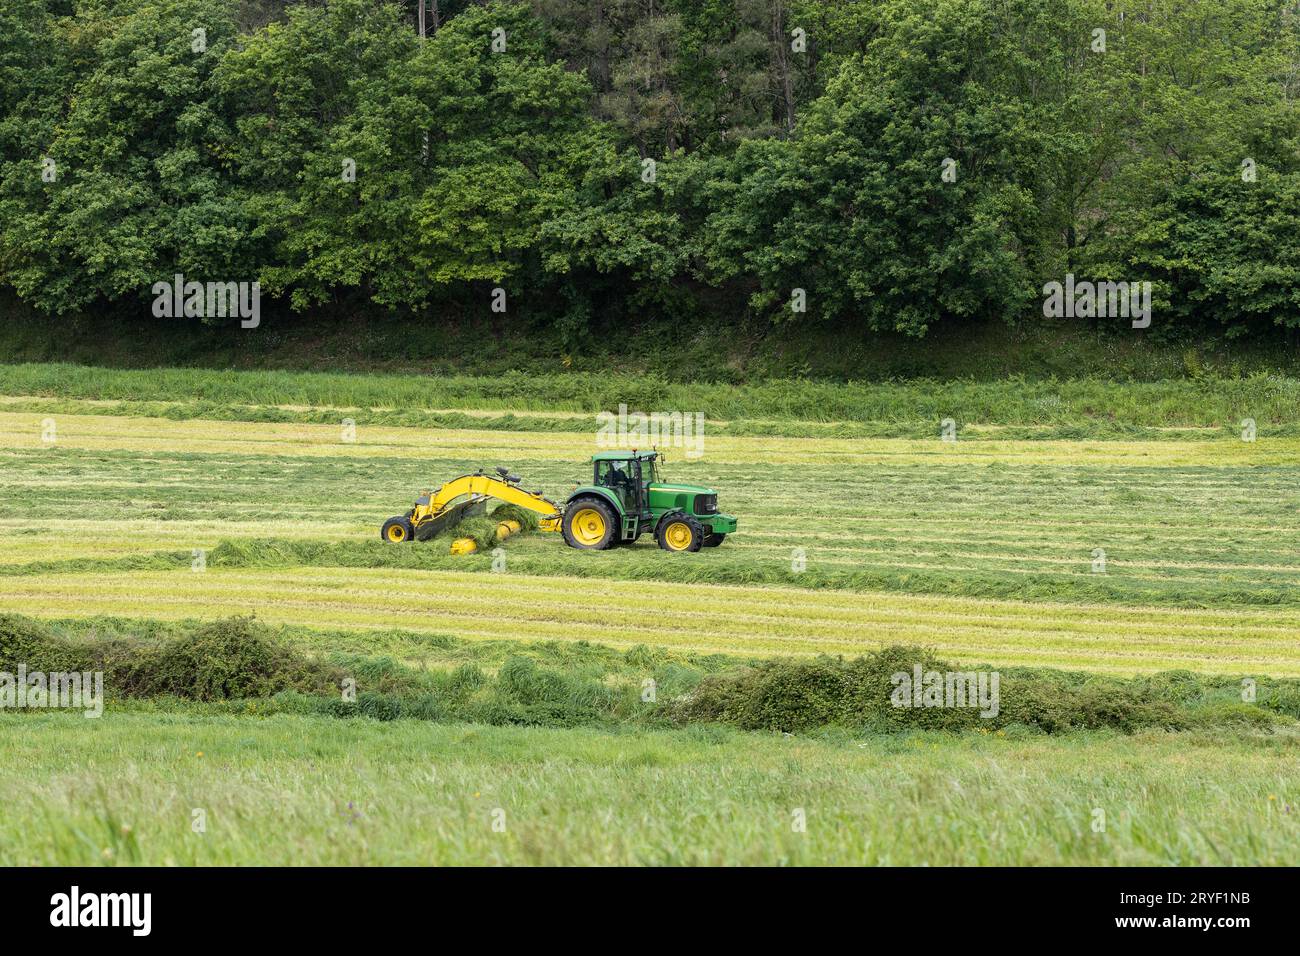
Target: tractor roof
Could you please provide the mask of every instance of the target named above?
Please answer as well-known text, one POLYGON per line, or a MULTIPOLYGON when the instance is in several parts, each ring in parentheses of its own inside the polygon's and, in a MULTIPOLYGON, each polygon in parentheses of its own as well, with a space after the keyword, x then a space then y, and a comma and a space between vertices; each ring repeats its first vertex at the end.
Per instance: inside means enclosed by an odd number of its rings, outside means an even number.
POLYGON ((642 460, 649 460, 654 458, 658 455, 657 451, 610 450, 597 453, 592 456, 592 461, 625 460, 637 459, 642 460))

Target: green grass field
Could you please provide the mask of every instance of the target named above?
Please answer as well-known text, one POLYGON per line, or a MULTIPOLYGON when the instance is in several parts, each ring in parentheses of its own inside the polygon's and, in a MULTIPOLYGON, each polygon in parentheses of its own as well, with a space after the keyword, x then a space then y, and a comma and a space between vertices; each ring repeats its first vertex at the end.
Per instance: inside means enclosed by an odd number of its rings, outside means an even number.
POLYGON ((567 864, 1107 864, 1164 865, 1292 864, 1300 837, 1295 739, 1241 740, 1182 734, 1015 739, 937 734, 858 738, 788 738, 717 730, 639 733, 275 717, 126 714, 97 722, 64 715, 4 719, 5 763, 24 772, 0 774, 0 858, 6 864, 567 864), (205 811, 205 833, 192 831, 195 809, 205 811), (1094 831, 1095 810, 1104 812, 1105 830, 1094 831), (795 830, 795 810, 804 812, 806 831, 795 830))
MULTIPOLYGON (((1046 668, 1125 677, 1174 670, 1239 679, 1300 678, 1300 382, 1262 377, 1224 382, 697 386, 591 376, 448 380, 278 373, 124 372, 56 366, 0 367, 0 611, 59 621, 114 619, 125 628, 253 613, 311 655, 342 651, 422 667, 426 640, 498 647, 552 641, 750 659, 868 652, 890 645, 917 645, 958 664, 1046 668), (425 488, 478 467, 506 464, 557 499, 588 477, 598 411, 625 401, 634 409, 702 411, 710 418, 699 461, 667 448, 669 477, 713 485, 741 528, 722 548, 670 556, 648 541, 609 553, 574 553, 552 534, 507 541, 504 572, 487 555, 449 556, 444 542, 391 547, 378 540, 378 525, 425 488), (940 441, 940 418, 958 422, 957 441, 940 441), (1242 440, 1242 418, 1256 421, 1254 441, 1242 440)), ((0 776, 0 862, 308 862, 1279 863, 1295 857, 1300 739, 1287 716, 1272 727, 1136 734, 885 734, 845 728, 793 738, 731 730, 597 727, 541 728, 232 713, 176 703, 112 708, 100 722, 64 715, 7 715, 0 776), (189 830, 189 808, 210 805, 213 824, 201 838, 189 830), (484 813, 506 807, 507 832, 494 834, 484 813), (807 833, 790 830, 792 808, 807 808, 807 833), (1102 835, 1089 829, 1094 806, 1112 821, 1102 835)))

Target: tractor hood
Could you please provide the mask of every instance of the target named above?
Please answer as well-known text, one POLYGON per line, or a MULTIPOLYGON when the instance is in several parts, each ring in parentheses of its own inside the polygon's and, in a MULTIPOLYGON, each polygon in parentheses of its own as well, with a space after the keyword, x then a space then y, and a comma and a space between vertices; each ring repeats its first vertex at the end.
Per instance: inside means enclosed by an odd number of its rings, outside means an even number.
POLYGON ((717 512, 717 494, 712 488, 691 484, 658 482, 649 484, 647 489, 648 505, 654 513, 677 509, 693 515, 712 514, 717 512))
POLYGON ((679 493, 696 494, 716 494, 715 490, 708 487, 682 483, 672 482, 668 483, 649 483, 648 490, 653 493, 660 492, 675 494, 679 493))

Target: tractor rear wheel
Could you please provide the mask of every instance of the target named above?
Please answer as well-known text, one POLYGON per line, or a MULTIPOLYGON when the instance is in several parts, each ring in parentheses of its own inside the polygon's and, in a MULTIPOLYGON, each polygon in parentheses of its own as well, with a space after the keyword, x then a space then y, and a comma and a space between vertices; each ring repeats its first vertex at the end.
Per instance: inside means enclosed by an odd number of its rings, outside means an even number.
POLYGON ((612 508, 603 500, 593 497, 579 499, 570 503, 565 512, 561 527, 563 537, 568 545, 577 549, 598 550, 608 549, 616 544, 619 538, 620 526, 612 508))
POLYGON ((391 543, 401 543, 413 540, 414 532, 410 520, 404 516, 396 516, 386 520, 381 529, 381 539, 391 543))
POLYGON ((692 516, 684 514, 672 514, 662 520, 656 532, 656 539, 661 549, 677 552, 698 552, 704 541, 704 533, 702 525, 692 516))
POLYGON ((716 547, 722 544, 726 536, 726 533, 713 533, 711 532, 706 534, 703 543, 703 547, 716 547))

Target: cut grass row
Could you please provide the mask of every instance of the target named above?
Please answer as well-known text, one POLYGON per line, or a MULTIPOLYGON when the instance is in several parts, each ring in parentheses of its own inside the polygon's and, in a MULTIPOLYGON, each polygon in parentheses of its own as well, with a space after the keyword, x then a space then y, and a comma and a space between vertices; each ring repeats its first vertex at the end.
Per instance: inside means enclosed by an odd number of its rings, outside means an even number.
POLYGON ((772 737, 713 728, 644 733, 350 721, 282 715, 268 718, 140 713, 91 722, 70 713, 0 718, 7 746, 0 751, 0 863, 5 865, 238 864, 496 864, 1289 865, 1300 848, 1300 749, 1295 738, 1150 733, 1132 737, 1092 734, 1021 739, 932 733, 879 737, 772 737), (192 830, 195 808, 205 811, 205 833, 192 830), (791 826, 798 808, 807 820, 806 833, 791 826), (1105 831, 1093 832, 1097 808, 1105 813, 1105 831))
MULTIPOLYGON (((895 592, 1042 601, 1076 604, 1138 602, 1150 607, 1300 609, 1294 585, 1283 583, 1230 584, 1191 574, 1137 575, 1131 571, 1102 574, 1010 569, 1001 561, 977 572, 965 566, 918 565, 894 561, 875 565, 862 560, 834 562, 815 557, 807 569, 782 559, 756 560, 742 549, 690 558, 665 558, 651 542, 619 548, 617 553, 579 557, 562 548, 555 536, 547 535, 530 540, 513 539, 505 544, 510 572, 527 575, 583 577, 599 588, 600 580, 653 581, 691 587, 702 583, 866 592, 895 592)), ((353 568, 487 573, 499 569, 486 551, 470 556, 448 554, 445 541, 397 547, 374 541, 337 543, 318 539, 250 539, 223 540, 215 548, 172 551, 138 551, 114 557, 79 557, 0 563, 0 577, 70 576, 188 568, 200 561, 222 569, 353 568)))
POLYGON ((0 365, 0 394, 75 399, 142 401, 208 401, 216 404, 419 410, 454 409, 585 411, 615 410, 621 402, 632 409, 701 412, 712 419, 795 419, 825 422, 938 421, 944 417, 985 424, 1079 424, 1094 420, 1131 425, 1216 427, 1236 424, 1247 415, 1261 423, 1294 424, 1300 403, 1300 380, 1260 374, 1238 379, 1196 379, 1138 383, 1087 379, 1033 382, 1016 379, 987 382, 830 383, 801 380, 750 385, 673 383, 651 376, 580 373, 549 375, 514 373, 491 377, 430 377, 169 369, 119 370, 56 364, 0 365))
MULTIPOLYGON (((0 409, 40 417, 92 415, 189 421, 197 420, 337 426, 346 419, 358 427, 403 427, 436 430, 463 429, 521 432, 574 432, 586 426, 594 430, 602 424, 596 415, 582 412, 496 411, 477 409, 441 409, 419 410, 250 405, 225 405, 201 401, 150 402, 50 399, 28 396, 0 396, 0 409)), ((951 417, 962 440, 1117 440, 1172 441, 1240 439, 1245 420, 1210 426, 1124 424, 1110 419, 1013 424, 970 423, 958 417, 951 417)), ((942 420, 916 418, 903 421, 826 422, 801 419, 749 419, 692 421, 692 435, 702 431, 712 437, 904 438, 921 440, 941 437, 942 420)), ((1272 422, 1253 419, 1258 437, 1300 437, 1300 421, 1272 422)))
POLYGON ((958 662, 1037 665, 1122 674, 1184 669, 1210 673, 1285 676, 1300 675, 1294 636, 1300 628, 1300 609, 1192 610, 1113 605, 1076 605, 931 596, 715 585, 472 572, 345 568, 209 569, 201 574, 185 570, 8 577, 0 579, 0 610, 46 617, 145 617, 171 621, 255 612, 262 621, 335 629, 399 629, 471 639, 595 640, 622 647, 643 644, 754 656, 825 653, 851 654, 899 643, 922 645, 958 662))
MULTIPOLYGON (((47 442, 42 418, 29 413, 0 412, 0 447, 21 450, 127 450, 137 453, 212 455, 269 454, 364 459, 418 455, 489 462, 531 460, 581 462, 597 450, 597 429, 560 432, 510 432, 487 429, 447 429, 430 431, 392 426, 357 428, 354 441, 344 441, 342 425, 152 419, 105 415, 71 415, 54 417, 55 439, 47 442)), ((1238 440, 1088 441, 1062 440, 1020 441, 996 439, 950 442, 939 439, 765 437, 705 434, 702 463, 836 464, 862 467, 889 464, 980 467, 1019 463, 1046 465, 1144 465, 1155 467, 1289 466, 1295 462, 1300 441, 1292 438, 1260 438, 1252 442, 1238 440)), ((680 465, 685 459, 684 451, 666 447, 670 462, 680 465)))

